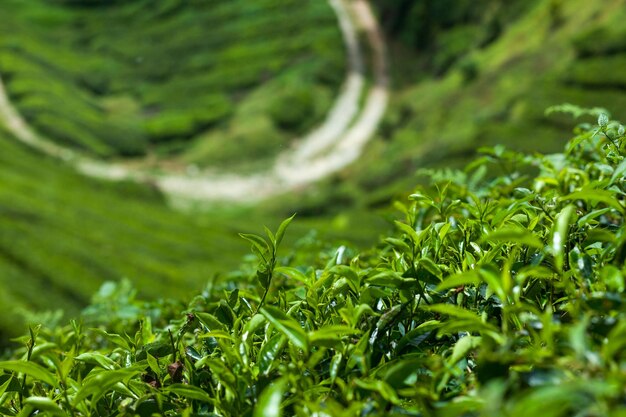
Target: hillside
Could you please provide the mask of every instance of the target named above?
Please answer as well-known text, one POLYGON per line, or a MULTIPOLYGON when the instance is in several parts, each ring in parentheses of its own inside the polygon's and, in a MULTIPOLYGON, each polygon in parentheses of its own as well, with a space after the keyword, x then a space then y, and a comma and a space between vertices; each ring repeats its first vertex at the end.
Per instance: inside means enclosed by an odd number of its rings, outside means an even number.
MULTIPOLYGON (((203 287, 207 282, 237 266, 247 252, 245 242, 236 235, 241 231, 257 229, 259 222, 274 225, 276 216, 269 210, 261 211, 248 207, 220 207, 192 216, 172 210, 158 192, 143 185, 111 183, 86 179, 58 161, 41 156, 15 143, 0 131, 0 223, 0 282, 3 288, 0 299, 8 314, 15 314, 14 318, 0 321, 0 341, 5 330, 13 334, 24 326, 20 316, 35 311, 64 309, 67 314, 73 314, 86 304, 105 280, 130 279, 144 297, 185 297, 203 287)), ((353 211, 347 216, 338 217, 335 222, 302 219, 296 228, 302 238, 312 229, 316 229, 333 241, 348 238, 367 246, 385 227, 385 222, 374 214, 353 211), (363 222, 370 224, 369 229, 353 232, 353 226, 363 222)), ((284 216, 288 209, 284 209, 278 216, 284 216)))
POLYGON ((335 15, 326 2, 258 0, 251 6, 245 1, 214 2, 165 0, 155 4, 147 1, 103 2, 96 7, 77 2, 58 2, 43 0, 27 2, 6 0, 0 6, 0 69, 10 97, 22 115, 43 135, 63 145, 105 158, 149 156, 147 164, 166 157, 182 167, 186 164, 230 166, 250 164, 269 157, 323 118, 343 78, 345 59, 335 15))
MULTIPOLYGON (((416 177, 415 172, 421 168, 446 166, 459 167, 473 158, 478 148, 500 144, 519 150, 545 152, 558 152, 571 131, 571 122, 559 115, 546 116, 544 112, 550 106, 567 102, 585 107, 603 107, 618 119, 626 120, 626 96, 623 92, 626 85, 626 36, 621 24, 626 12, 620 0, 590 2, 582 0, 552 1, 511 2, 482 1, 489 12, 478 12, 474 2, 453 2, 462 13, 446 13, 440 11, 453 9, 445 1, 415 2, 415 13, 442 13, 428 16, 432 26, 428 45, 415 45, 400 22, 400 28, 387 27, 394 94, 384 121, 360 160, 328 181, 317 186, 317 192, 299 196, 294 202, 300 209, 321 212, 340 206, 384 206, 395 198, 402 198, 415 182, 425 180, 416 177), (489 36, 488 28, 494 19, 501 22, 497 36, 489 36), (437 23, 438 16, 458 20, 452 28, 437 23), (449 64, 445 69, 433 68, 434 63, 445 55, 449 64), (439 5, 428 10, 423 4, 439 5)), ((412 2, 380 2, 382 23, 390 10, 421 27, 403 6, 412 2)))

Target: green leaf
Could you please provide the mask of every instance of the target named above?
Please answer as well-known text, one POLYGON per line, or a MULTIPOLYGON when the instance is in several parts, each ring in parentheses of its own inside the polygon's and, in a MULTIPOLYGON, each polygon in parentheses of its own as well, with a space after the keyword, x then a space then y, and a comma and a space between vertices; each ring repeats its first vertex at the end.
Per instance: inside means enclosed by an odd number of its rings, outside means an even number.
POLYGON ((270 244, 270 248, 274 251, 276 250, 276 238, 271 230, 266 226, 264 226, 264 230, 269 240, 270 244))
POLYGON ((79 361, 99 366, 104 369, 111 370, 117 368, 117 364, 110 358, 98 353, 86 352, 74 358, 79 361))
POLYGON ((178 395, 180 397, 187 398, 187 399, 200 401, 206 403, 213 404, 214 400, 207 392, 198 387, 192 385, 176 383, 169 386, 164 389, 164 391, 178 395))
POLYGON ((110 342, 122 348, 127 351, 130 351, 131 349, 130 345, 127 339, 117 334, 109 333, 103 329, 95 328, 90 329, 104 337, 110 342))
POLYGON ((315 331, 309 332, 308 337, 311 346, 322 346, 332 348, 341 345, 342 340, 345 336, 352 335, 358 335, 361 331, 342 325, 334 325, 332 326, 327 326, 315 331))
POLYGON ((385 242, 405 253, 411 253, 411 249, 407 243, 406 243, 402 240, 395 238, 387 237, 389 238, 385 238, 385 242))
POLYGON ((268 242, 260 236, 252 234, 239 233, 239 236, 244 239, 251 243, 253 247, 257 250, 257 255, 261 256, 261 257, 265 254, 270 251, 270 246, 268 242))
POLYGON ((290 278, 300 282, 304 284, 308 284, 310 280, 307 276, 296 268, 290 267, 280 266, 282 267, 277 267, 274 271, 278 274, 282 274, 290 278))
POLYGON ((418 245, 421 240, 420 237, 414 228, 410 226, 405 223, 398 221, 394 221, 395 224, 400 230, 408 235, 412 241, 414 245, 418 245))
POLYGON ((386 270, 379 273, 372 277, 365 279, 371 285, 381 286, 385 287, 403 289, 410 288, 414 288, 418 281, 414 278, 406 278, 397 272, 390 270, 386 270))
POLYGON ((298 322, 288 316, 280 309, 270 306, 264 306, 260 311, 275 328, 282 333, 285 334, 291 343, 308 353, 309 349, 309 342, 306 334, 298 322))
POLYGON ((161 370, 157 359, 153 356, 149 354, 147 354, 147 361, 150 368, 158 378, 160 376, 161 372, 161 370))
POLYGON ((199 338, 202 339, 212 338, 219 339, 225 339, 233 341, 235 340, 231 334, 225 331, 217 330, 213 331, 210 331, 207 333, 200 335, 199 338))
POLYGON ((447 315, 455 318, 480 321, 482 324, 482 319, 473 312, 458 306, 449 304, 436 304, 429 306, 420 306, 421 309, 447 315))
POLYGON ((386 363, 376 370, 375 375, 381 378, 388 384, 395 389, 399 389, 411 384, 406 382, 411 376, 416 374, 423 368, 426 361, 423 356, 411 355, 404 355, 397 359, 386 363))
POLYGON ((282 334, 277 334, 264 343, 259 351, 257 361, 259 368, 259 372, 264 375, 268 375, 272 369, 278 357, 286 345, 287 337, 282 334))
POLYGON ((119 383, 128 380, 144 371, 146 365, 138 366, 122 369, 108 371, 104 370, 92 371, 83 381, 82 385, 74 398, 74 405, 77 405, 92 395, 92 402, 95 403, 103 396, 109 392, 119 383))
POLYGON ((436 320, 430 320, 421 324, 417 327, 406 333, 398 342, 396 348, 396 352, 402 352, 403 349, 408 346, 419 347, 420 344, 428 338, 433 331, 441 327, 441 322, 436 320))
POLYGON ((481 281, 477 274, 473 269, 469 271, 465 272, 451 276, 447 278, 441 283, 436 287, 436 291, 441 291, 446 290, 452 288, 456 288, 465 285, 478 285, 481 281))
POLYGON ((289 225, 295 217, 296 215, 297 214, 293 214, 292 216, 284 220, 280 225, 277 230, 275 240, 276 238, 276 247, 278 247, 282 241, 286 230, 289 225))
POLYGON ((481 336, 472 336, 468 335, 459 339, 456 343, 454 347, 453 352, 449 360, 449 364, 453 365, 465 357, 470 351, 479 347, 482 340, 481 336))
POLYGON ((22 361, 18 360, 11 360, 9 361, 4 361, 0 362, 0 369, 25 374, 36 380, 43 382, 54 387, 58 387, 58 380, 56 376, 40 365, 33 362, 22 361))
POLYGON ((385 400, 397 405, 402 404, 395 390, 387 382, 380 380, 370 381, 357 378, 354 381, 358 387, 367 390, 376 392, 382 396, 385 400))
POLYGON ((144 345, 142 349, 137 354, 137 360, 141 360, 146 359, 148 353, 149 354, 157 358, 161 358, 173 353, 172 347, 171 343, 153 342, 144 345))
POLYGON ((492 268, 482 267, 479 271, 479 277, 487 284, 490 289, 498 295, 502 302, 506 302, 507 300, 508 291, 510 290, 510 285, 506 285, 506 281, 503 276, 506 271, 499 271, 498 269, 492 268))
POLYGON ((442 272, 439 266, 433 261, 429 258, 424 257, 424 258, 419 259, 418 264, 434 276, 440 279, 442 278, 442 272))
POLYGON ((484 237, 479 241, 483 242, 487 242, 491 241, 496 242, 512 243, 524 245, 538 249, 543 249, 544 245, 540 239, 532 233, 524 229, 510 226, 508 227, 504 227, 493 232, 484 237))
POLYGON ((254 410, 253 417, 282 417, 282 411, 281 407, 282 399, 287 387, 286 381, 281 379, 269 385, 261 394, 254 410))
POLYGON ((615 183, 619 180, 623 180, 626 175, 626 159, 625 159, 616 167, 610 181, 610 185, 616 184, 615 183))
POLYGON ((245 343, 252 334, 253 334, 262 326, 266 323, 265 317, 261 314, 256 314, 244 325, 242 339, 245 343))
POLYGON ((331 273, 344 277, 348 280, 350 287, 353 291, 357 292, 360 285, 360 280, 357 271, 346 265, 334 265, 330 270, 331 273))
POLYGON ((602 208, 604 209, 594 210, 583 216, 578 220, 577 225, 580 227, 588 224, 593 220, 600 216, 609 212, 613 209, 610 208, 602 208))
POLYGON ((34 412, 36 410, 55 416, 62 416, 64 417, 68 415, 51 399, 46 397, 34 396, 29 397, 24 400, 24 405, 32 407, 34 412))
POLYGON ((555 259, 555 265, 558 271, 562 271, 564 262, 564 253, 569 233, 569 228, 572 223, 572 219, 575 214, 575 207, 572 205, 568 205, 557 216, 554 230, 553 230, 551 246, 553 255, 555 259))
POLYGON ((605 265, 600 272, 601 279, 609 290, 614 292, 621 293, 625 290, 625 284, 624 277, 621 271, 616 267, 612 265, 605 265))
POLYGON ((272 271, 269 270, 264 267, 263 267, 256 271, 257 272, 256 276, 259 283, 264 290, 268 290, 269 287, 271 283, 271 279, 273 274, 272 271))
POLYGON ((585 189, 580 191, 569 194, 560 198, 560 201, 581 200, 596 203, 603 203, 620 211, 623 212, 623 208, 619 202, 616 198, 614 193, 610 191, 605 190, 589 189, 585 189))
POLYGON ((333 357, 331 361, 329 372, 331 381, 335 381, 339 374, 339 370, 343 359, 343 356, 341 352, 337 352, 333 357))
POLYGON ((0 386, 0 397, 7 391, 13 380, 13 378, 12 376, 8 376, 10 377, 1 385, 0 386))
POLYGON ((210 331, 226 331, 226 326, 222 323, 213 315, 209 313, 203 312, 194 312, 195 317, 210 331))

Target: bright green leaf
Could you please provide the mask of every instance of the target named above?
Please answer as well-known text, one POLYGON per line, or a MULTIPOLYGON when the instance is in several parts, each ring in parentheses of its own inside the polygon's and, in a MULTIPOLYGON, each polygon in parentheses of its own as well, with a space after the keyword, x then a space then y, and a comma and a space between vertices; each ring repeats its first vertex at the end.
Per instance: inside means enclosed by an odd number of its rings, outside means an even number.
POLYGON ((11 360, 9 361, 4 361, 0 362, 0 369, 7 371, 16 372, 25 374, 34 379, 42 382, 54 387, 58 387, 58 380, 56 376, 40 365, 33 362, 22 361, 18 360, 11 360))
POLYGON ((287 387, 287 382, 283 380, 279 380, 269 385, 261 394, 254 410, 253 417, 282 417, 282 411, 281 407, 282 399, 287 387))
POLYGON ((290 342, 306 352, 309 350, 309 345, 307 335, 299 324, 292 318, 288 316, 282 311, 277 308, 270 306, 264 306, 260 311, 277 330, 286 335, 290 342))

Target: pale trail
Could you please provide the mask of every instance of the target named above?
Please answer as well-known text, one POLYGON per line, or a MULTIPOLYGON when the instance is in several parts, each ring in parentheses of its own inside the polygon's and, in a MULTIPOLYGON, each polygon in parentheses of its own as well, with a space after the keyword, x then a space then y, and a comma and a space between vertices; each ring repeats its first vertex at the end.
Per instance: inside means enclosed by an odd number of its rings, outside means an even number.
POLYGON ((319 180, 349 165, 360 156, 366 143, 374 134, 387 106, 388 98, 388 80, 386 54, 382 35, 372 11, 366 0, 328 0, 336 13, 348 53, 349 72, 342 91, 322 125, 294 144, 293 148, 279 155, 274 166, 264 173, 245 175, 209 173, 205 172, 194 175, 168 174, 155 174, 114 164, 106 163, 82 156, 71 150, 59 146, 42 138, 33 131, 10 103, 0 77, 0 117, 10 132, 19 140, 47 154, 65 160, 85 175, 111 180, 122 180, 127 179, 149 182, 164 192, 174 204, 210 201, 237 201, 246 202, 258 200, 299 188, 319 180), (366 34, 373 58, 374 85, 368 91, 362 109, 358 104, 365 87, 364 66, 355 23, 366 34))

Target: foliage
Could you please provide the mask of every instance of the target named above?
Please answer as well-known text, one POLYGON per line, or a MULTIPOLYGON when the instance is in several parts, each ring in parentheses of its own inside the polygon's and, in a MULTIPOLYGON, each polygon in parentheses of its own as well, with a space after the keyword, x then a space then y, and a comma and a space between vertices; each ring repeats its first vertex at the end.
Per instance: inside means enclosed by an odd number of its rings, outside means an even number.
POLYGON ((270 106, 270 115, 275 124, 281 128, 297 132, 302 132, 302 126, 309 121, 309 115, 314 111, 313 98, 310 89, 298 88, 291 88, 286 98, 279 100, 275 100, 270 106))
POLYGON ((501 36, 509 22, 517 18, 537 3, 535 0, 524 1, 480 0, 476 1, 458 0, 375 0, 374 3, 380 13, 382 24, 391 37, 412 48, 422 51, 428 50, 428 59, 433 61, 425 64, 428 70, 437 74, 444 73, 457 61, 475 48, 482 48, 495 41, 501 36))
MULTIPOLYGON (((483 150, 483 155, 462 171, 429 171, 433 183, 415 190, 408 204, 396 203, 404 218, 396 223, 398 231, 375 248, 357 255, 344 247, 305 266, 301 256, 278 257, 278 247, 292 218, 282 223, 275 233, 266 228, 265 236, 244 234, 258 260, 256 272, 244 269, 223 280, 214 282, 184 307, 174 302, 143 303, 125 286, 104 288, 85 317, 65 327, 33 328, 7 360, 0 362, 0 412, 5 415, 96 416, 112 415, 263 416, 503 415, 507 416, 624 415, 626 320, 624 315, 625 207, 626 138, 623 126, 599 112, 597 126, 581 124, 563 153, 526 155, 498 147, 483 150), (504 171, 499 177, 485 176, 492 165, 504 171)), ((584 112, 572 106, 560 106, 553 111, 584 112)))
POLYGON ((251 129, 242 140, 236 128, 253 118, 270 117, 269 103, 280 105, 292 98, 277 87, 283 83, 306 84, 315 105, 307 114, 310 123, 319 122, 331 105, 330 95, 339 88, 344 76, 345 62, 343 44, 335 14, 326 1, 306 0, 257 0, 253 6, 242 0, 222 2, 163 0, 156 3, 145 1, 77 0, 0 1, 0 71, 12 101, 26 120, 45 136, 61 144, 103 157, 144 155, 153 150, 155 155, 185 154, 187 162, 203 164, 227 158, 226 164, 247 162, 255 156, 254 148, 248 151, 247 141, 269 136, 277 138, 273 143, 264 143, 270 155, 292 138, 270 124, 270 132, 251 129), (212 141, 211 151, 198 156, 193 145, 181 153, 179 143, 201 143, 212 141), (238 154, 220 153, 229 146, 237 146, 238 154))

